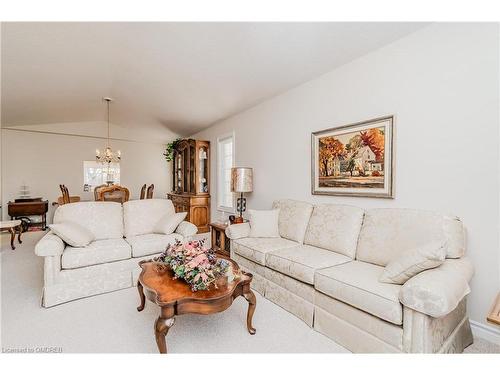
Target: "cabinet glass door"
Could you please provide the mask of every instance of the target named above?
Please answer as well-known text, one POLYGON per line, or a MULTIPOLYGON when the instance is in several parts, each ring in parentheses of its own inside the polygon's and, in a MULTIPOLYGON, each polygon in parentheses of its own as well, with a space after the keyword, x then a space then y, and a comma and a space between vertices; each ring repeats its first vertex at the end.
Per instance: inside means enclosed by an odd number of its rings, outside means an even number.
POLYGON ((198 156, 199 154, 199 193, 208 193, 208 178, 207 180, 208 172, 208 152, 206 147, 201 147, 200 146, 198 156))

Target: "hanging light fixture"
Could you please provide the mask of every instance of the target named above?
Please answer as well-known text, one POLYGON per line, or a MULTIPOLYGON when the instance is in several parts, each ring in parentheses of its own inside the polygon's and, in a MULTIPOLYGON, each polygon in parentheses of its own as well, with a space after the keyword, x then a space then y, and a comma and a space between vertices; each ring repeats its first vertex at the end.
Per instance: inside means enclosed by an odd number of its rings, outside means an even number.
POLYGON ((104 97, 102 101, 105 101, 107 105, 107 146, 103 152, 96 148, 96 161, 103 163, 107 163, 109 169, 109 164, 113 162, 119 162, 121 159, 121 153, 119 149, 116 153, 111 149, 110 144, 110 103, 112 99, 108 97, 104 97))

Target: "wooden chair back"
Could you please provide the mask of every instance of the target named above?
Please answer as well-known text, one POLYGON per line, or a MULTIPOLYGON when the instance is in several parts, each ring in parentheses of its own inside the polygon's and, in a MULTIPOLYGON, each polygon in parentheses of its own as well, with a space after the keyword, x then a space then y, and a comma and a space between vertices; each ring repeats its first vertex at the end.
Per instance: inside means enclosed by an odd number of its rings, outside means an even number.
POLYGON ((148 199, 152 199, 153 197, 154 188, 154 184, 151 184, 147 189, 147 194, 146 198, 148 199))
POLYGON ((66 186, 62 184, 59 185, 62 193, 62 204, 66 204, 70 203, 70 199, 69 192, 66 186))
POLYGON ((146 189, 147 185, 145 184, 144 184, 141 189, 140 198, 141 200, 146 198, 146 189))
POLYGON ((104 188, 102 187, 106 187, 109 185, 105 184, 101 184, 103 185, 99 185, 94 188, 94 200, 98 201, 98 193, 99 189, 104 188))
POLYGON ((110 186, 103 187, 98 190, 97 197, 96 201, 112 201, 116 202, 123 203, 129 200, 130 195, 129 190, 125 187, 117 185, 112 185, 110 186))
MULTIPOLYGON (((80 196, 70 196, 69 198, 70 202, 69 203, 79 202, 81 200, 80 196)), ((58 197, 57 201, 58 205, 62 205, 65 204, 64 201, 64 197, 60 196, 62 197, 58 197)))

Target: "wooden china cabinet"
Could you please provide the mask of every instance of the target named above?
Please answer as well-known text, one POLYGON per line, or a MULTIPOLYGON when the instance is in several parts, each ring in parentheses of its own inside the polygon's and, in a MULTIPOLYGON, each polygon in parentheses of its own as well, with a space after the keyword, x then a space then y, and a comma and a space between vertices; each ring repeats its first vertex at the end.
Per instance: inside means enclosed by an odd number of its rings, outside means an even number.
POLYGON ((185 139, 179 141, 174 149, 173 158, 173 192, 168 194, 168 198, 173 202, 176 212, 188 212, 186 220, 196 225, 200 233, 209 232, 210 214, 210 142, 191 139, 185 139))

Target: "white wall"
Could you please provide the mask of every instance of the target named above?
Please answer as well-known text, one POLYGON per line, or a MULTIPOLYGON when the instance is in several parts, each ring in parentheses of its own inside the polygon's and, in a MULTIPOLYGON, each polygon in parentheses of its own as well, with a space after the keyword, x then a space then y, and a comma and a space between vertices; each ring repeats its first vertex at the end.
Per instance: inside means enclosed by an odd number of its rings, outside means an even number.
MULTIPOLYGON (((24 183, 29 186, 33 197, 42 197, 49 200, 49 212, 48 219, 52 218, 54 209, 51 204, 60 194, 59 184, 65 184, 68 188, 71 195, 80 195, 82 200, 93 200, 93 192, 83 192, 83 160, 95 160, 95 148, 104 148, 106 144, 106 139, 69 135, 41 133, 23 130, 39 130, 48 131, 65 130, 65 133, 71 133, 71 126, 64 127, 43 125, 38 127, 28 126, 17 127, 13 130, 3 128, 1 132, 2 144, 2 210, 3 217, 7 218, 7 202, 18 197, 20 185, 24 183)), ((138 199, 140 192, 140 188, 145 183, 155 183, 155 197, 164 197, 171 187, 171 173, 170 164, 166 162, 162 154, 165 148, 164 144, 149 142, 140 142, 129 140, 130 136, 125 130, 118 132, 116 129, 112 135, 123 140, 111 140, 111 145, 114 150, 120 149, 122 153, 122 159, 120 163, 120 184, 130 189, 131 199, 138 199)), ((97 131, 96 136, 102 136, 101 132, 97 131)), ((87 135, 91 134, 86 130, 87 135)))
MULTIPOLYGON (((476 268, 469 304, 470 316, 474 321, 485 322, 486 314, 499 288, 499 183, 498 179, 499 163, 499 33, 497 24, 433 24, 400 40, 200 132, 195 137, 216 142, 216 137, 234 130, 236 138, 236 164, 254 168, 255 185, 247 206, 254 208, 269 208, 273 199, 286 197, 313 202, 343 203, 366 207, 408 207, 434 210, 461 216, 468 230, 468 252, 476 268), (395 179, 396 196, 395 200, 326 196, 312 196, 310 192, 310 135, 314 131, 368 119, 388 114, 396 114, 396 162, 395 179)), ((216 197, 212 197, 212 216, 216 216, 216 197)), ((212 160, 212 176, 216 176, 216 160, 212 160)), ((215 181, 210 191, 217 192, 215 181)))

